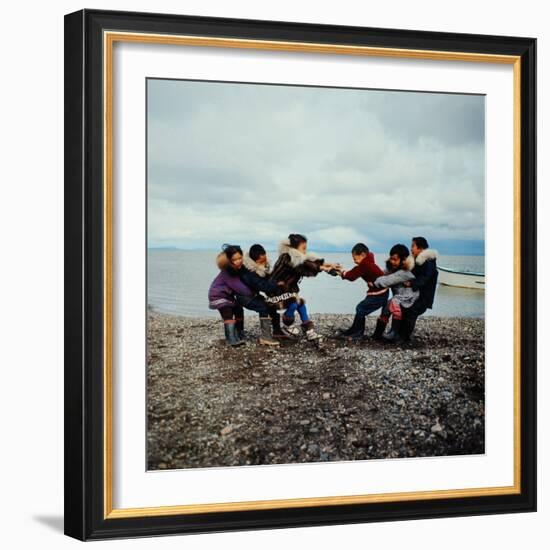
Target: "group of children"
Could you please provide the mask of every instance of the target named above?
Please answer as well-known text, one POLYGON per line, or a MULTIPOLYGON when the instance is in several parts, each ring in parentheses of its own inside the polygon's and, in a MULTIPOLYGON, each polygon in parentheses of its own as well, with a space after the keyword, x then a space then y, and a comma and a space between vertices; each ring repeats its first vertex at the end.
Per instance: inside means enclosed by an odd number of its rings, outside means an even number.
MULTIPOLYGON (((220 272, 211 283, 208 295, 210 308, 218 310, 223 321, 226 341, 229 346, 237 346, 245 343, 243 308, 259 313, 261 334, 259 344, 277 346, 282 339, 297 338, 302 332, 309 341, 318 341, 321 337, 316 331, 308 313, 305 301, 300 295, 299 283, 303 277, 314 277, 323 271, 348 281, 354 281, 361 278, 369 285, 366 296, 356 307, 355 317, 351 326, 347 329, 339 331, 338 336, 351 340, 358 340, 364 337, 366 315, 381 309, 373 337, 398 342, 404 310, 412 307, 420 296, 420 289, 414 285, 415 258, 403 243, 392 246, 384 271, 377 265, 373 254, 364 243, 358 243, 352 248, 351 253, 355 267, 348 271, 340 264, 328 262, 307 250, 307 238, 299 234, 291 234, 279 244, 277 261, 271 266, 263 245, 255 244, 245 254, 238 245, 224 245, 216 258, 220 272), (388 335, 383 334, 391 317, 392 329, 388 335), (300 317, 301 327, 294 326, 296 314, 300 317)), ((427 249, 427 241, 421 237, 417 238, 427 249)))

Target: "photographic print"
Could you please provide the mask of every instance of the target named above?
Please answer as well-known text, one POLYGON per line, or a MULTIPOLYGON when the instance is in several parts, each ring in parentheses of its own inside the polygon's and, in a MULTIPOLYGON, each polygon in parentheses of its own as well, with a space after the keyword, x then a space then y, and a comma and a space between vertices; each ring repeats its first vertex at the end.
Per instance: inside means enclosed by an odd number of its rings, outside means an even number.
POLYGON ((147 469, 158 470, 416 458, 485 454, 485 99, 484 95, 150 78, 146 80, 147 248, 147 469))
POLYGON ((64 483, 66 535, 84 540, 536 511, 536 38, 527 38, 83 9, 65 16, 65 194, 64 483))

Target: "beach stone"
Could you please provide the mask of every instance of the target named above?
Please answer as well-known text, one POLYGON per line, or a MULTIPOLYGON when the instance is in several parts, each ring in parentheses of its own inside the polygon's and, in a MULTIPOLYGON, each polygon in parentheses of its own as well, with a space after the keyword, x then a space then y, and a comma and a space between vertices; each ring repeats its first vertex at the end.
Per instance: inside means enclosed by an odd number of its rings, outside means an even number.
POLYGON ((310 444, 309 446, 308 444, 307 450, 308 454, 310 454, 314 455, 319 454, 320 450, 320 449, 319 445, 315 444, 310 444))
POLYGON ((228 435, 233 431, 234 427, 231 425, 226 425, 220 432, 220 434, 223 436, 228 435))
MULTIPOLYGON (((232 349, 225 345, 218 318, 190 318, 164 314, 149 310, 147 344, 147 465, 150 470, 162 469, 296 463, 330 460, 355 460, 477 454, 485 452, 485 410, 484 319, 419 317, 412 343, 392 347, 366 339, 365 343, 351 345, 333 337, 329 324, 348 326, 352 315, 312 315, 317 331, 326 338, 322 349, 303 339, 274 348, 258 345, 259 329, 257 319, 246 313, 247 345, 232 349)), ((368 317, 366 334, 372 334, 377 319, 368 317)))
POLYGON ((438 422, 431 427, 431 432, 435 434, 439 433, 443 431, 443 427, 438 422))

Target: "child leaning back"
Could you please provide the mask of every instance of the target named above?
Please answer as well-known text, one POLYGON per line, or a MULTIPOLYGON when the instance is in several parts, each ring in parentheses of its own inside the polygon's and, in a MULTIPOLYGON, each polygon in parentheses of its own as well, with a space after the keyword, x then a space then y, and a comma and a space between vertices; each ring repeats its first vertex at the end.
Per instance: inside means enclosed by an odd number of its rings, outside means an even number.
POLYGON ((262 296, 249 287, 242 281, 240 276, 242 271, 243 257, 242 249, 237 245, 224 245, 222 252, 217 255, 216 262, 220 271, 211 283, 208 294, 209 308, 218 310, 224 324, 224 331, 227 344, 233 346, 244 344, 244 314, 243 307, 259 313, 260 325, 261 333, 259 341, 261 345, 279 345, 279 341, 273 340, 270 316, 270 311, 262 296))
POLYGON ((310 319, 304 299, 299 295, 299 283, 303 277, 314 277, 322 271, 331 272, 336 266, 326 262, 321 258, 307 250, 307 238, 300 234, 291 234, 279 244, 279 256, 273 268, 270 278, 282 286, 285 292, 277 296, 270 296, 265 300, 280 309, 285 309, 283 316, 283 330, 294 336, 299 334, 300 330, 293 330, 294 317, 297 312, 300 317, 301 321, 301 329, 308 340, 319 340, 320 336, 314 329, 314 322, 310 319))
MULTIPOLYGON (((256 243, 251 246, 249 250, 244 256, 240 276, 242 281, 249 287, 268 296, 274 296, 279 294, 283 291, 284 283, 277 283, 270 279, 272 268, 265 248, 260 244, 256 243)), ((283 332, 280 325, 280 316, 275 306, 270 306, 268 303, 272 325, 273 338, 284 339, 289 337, 283 332)))
MULTIPOLYGON (((386 305, 389 292, 388 288, 373 288, 368 288, 365 298, 357 304, 354 319, 352 325, 347 329, 339 331, 338 336, 351 340, 360 340, 364 336, 366 317, 370 314, 386 305)), ((375 262, 374 255, 364 243, 357 243, 352 247, 351 254, 355 267, 347 271, 340 268, 338 271, 342 279, 352 282, 361 278, 367 283, 373 283, 376 279, 385 274, 382 270, 375 262)))
POLYGON ((412 269, 414 268, 414 259, 410 254, 408 248, 402 244, 396 244, 390 250, 384 275, 376 279, 374 283, 369 283, 369 287, 381 289, 391 287, 393 296, 387 303, 378 319, 373 339, 386 339, 392 341, 397 341, 402 319, 402 308, 410 308, 418 298, 419 292, 406 284, 415 279, 412 269), (392 331, 385 337, 384 332, 391 315, 392 319, 392 331))

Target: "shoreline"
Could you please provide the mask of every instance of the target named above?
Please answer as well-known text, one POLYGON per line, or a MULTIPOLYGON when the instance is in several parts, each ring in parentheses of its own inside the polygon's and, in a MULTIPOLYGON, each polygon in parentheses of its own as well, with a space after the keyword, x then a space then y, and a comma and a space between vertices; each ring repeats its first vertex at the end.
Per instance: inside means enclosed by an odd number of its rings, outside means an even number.
MULTIPOLYGON (((147 469, 159 469, 297 463, 327 461, 477 454, 485 453, 484 319, 469 317, 419 317, 413 342, 399 346, 374 342, 349 343, 328 337, 337 327, 351 324, 352 314, 313 314, 312 318, 324 339, 320 347, 302 340, 276 347, 258 345, 259 325, 253 315, 245 318, 246 345, 234 348, 224 345, 222 320, 215 317, 189 317, 164 313, 148 308, 147 363, 147 469)), ((376 317, 368 317, 366 334, 372 334, 376 317)))
MULTIPOLYGON (((170 317, 189 321, 193 320, 203 322, 220 320, 219 313, 215 310, 210 310, 215 313, 211 315, 188 315, 164 311, 154 306, 147 304, 147 317, 154 315, 170 317)), ((344 324, 349 321, 350 325, 354 315, 352 311, 345 313, 314 313, 310 315, 311 319, 319 321, 325 318, 334 321, 340 318, 344 324)), ((449 320, 475 320, 485 322, 485 316, 438 315, 434 315, 424 314, 420 319, 440 320, 444 321, 449 320)), ((244 309, 245 318, 252 322, 258 317, 258 313, 244 309)), ((379 311, 377 311, 367 317, 367 324, 369 320, 375 319, 379 311)))

